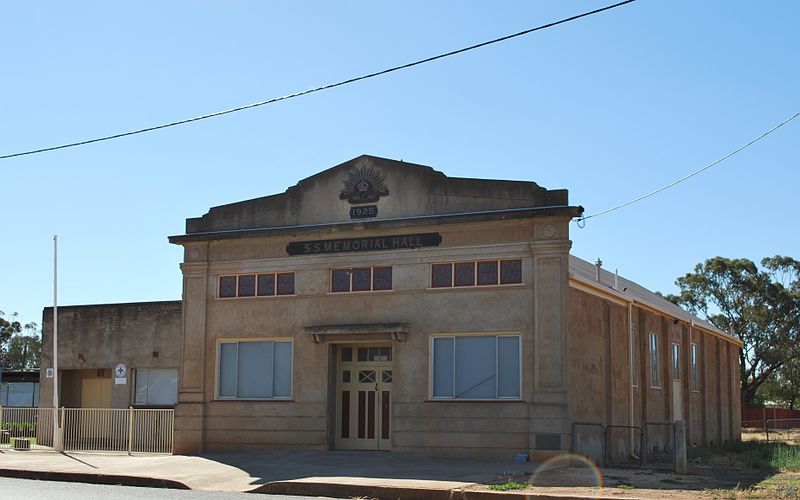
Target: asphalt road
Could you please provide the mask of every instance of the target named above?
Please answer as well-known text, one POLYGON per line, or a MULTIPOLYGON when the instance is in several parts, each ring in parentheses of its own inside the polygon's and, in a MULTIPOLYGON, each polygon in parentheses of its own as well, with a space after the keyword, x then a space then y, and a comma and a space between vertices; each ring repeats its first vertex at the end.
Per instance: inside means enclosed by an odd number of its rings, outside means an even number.
POLYGON ((226 493, 135 487, 49 481, 43 481, 0 477, 0 497, 4 499, 25 500, 116 500, 120 499, 159 500, 184 500, 188 499, 207 500, 309 500, 313 499, 318 500, 324 497, 289 496, 275 495, 257 495, 245 493, 226 493))

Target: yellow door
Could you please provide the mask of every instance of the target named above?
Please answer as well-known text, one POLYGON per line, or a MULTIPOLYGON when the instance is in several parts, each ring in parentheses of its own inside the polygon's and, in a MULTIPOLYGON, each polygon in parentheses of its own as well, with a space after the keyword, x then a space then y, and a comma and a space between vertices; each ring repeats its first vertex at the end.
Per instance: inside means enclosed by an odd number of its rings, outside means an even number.
POLYGON ((111 379, 98 379, 86 378, 82 379, 81 396, 81 408, 111 408, 111 379))
POLYGON ((385 345, 343 345, 338 347, 337 380, 336 428, 335 448, 340 449, 371 450, 390 450, 391 419, 392 346, 385 345))
POLYGON ((78 425, 78 437, 82 440, 80 445, 86 449, 90 449, 95 446, 97 440, 107 437, 110 426, 110 415, 106 412, 95 411, 91 409, 111 408, 111 379, 100 379, 84 378, 81 384, 81 407, 76 424, 78 425))

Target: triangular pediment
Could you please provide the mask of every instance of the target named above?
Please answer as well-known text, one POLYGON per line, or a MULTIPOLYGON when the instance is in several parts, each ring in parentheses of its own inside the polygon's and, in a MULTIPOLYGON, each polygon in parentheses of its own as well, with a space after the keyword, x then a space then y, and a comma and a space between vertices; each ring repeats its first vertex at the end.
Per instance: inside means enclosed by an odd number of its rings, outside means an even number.
POLYGON ((366 155, 363 155, 303 179, 283 193, 215 207, 202 217, 187 220, 187 234, 219 231, 240 230, 339 223, 357 220, 374 220, 397 219, 419 216, 562 205, 567 205, 567 190, 548 191, 533 182, 460 178, 450 177, 428 166, 366 155))

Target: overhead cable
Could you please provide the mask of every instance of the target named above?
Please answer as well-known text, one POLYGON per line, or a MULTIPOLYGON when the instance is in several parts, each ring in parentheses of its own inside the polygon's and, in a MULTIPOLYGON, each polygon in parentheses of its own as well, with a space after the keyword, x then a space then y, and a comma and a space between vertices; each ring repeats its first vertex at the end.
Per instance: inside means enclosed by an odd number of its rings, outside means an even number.
POLYGON ((596 213, 578 218, 576 221, 579 225, 583 224, 587 219, 603 215, 610 212, 620 209, 638 202, 666 190, 699 174, 704 171, 709 169, 738 153, 759 141, 796 118, 800 116, 800 112, 798 112, 763 133, 757 137, 748 142, 709 164, 666 185, 624 203, 608 208, 596 213))
POLYGON ((627 0, 621 2, 549 23, 491 40, 405 64, 326 85, 237 107, 158 125, 96 138, 49 147, 9 154, 0 155, 0 160, 64 149, 130 136, 191 123, 262 106, 338 87, 405 69, 452 56, 508 40, 606 11, 631 3, 637 0, 627 0))

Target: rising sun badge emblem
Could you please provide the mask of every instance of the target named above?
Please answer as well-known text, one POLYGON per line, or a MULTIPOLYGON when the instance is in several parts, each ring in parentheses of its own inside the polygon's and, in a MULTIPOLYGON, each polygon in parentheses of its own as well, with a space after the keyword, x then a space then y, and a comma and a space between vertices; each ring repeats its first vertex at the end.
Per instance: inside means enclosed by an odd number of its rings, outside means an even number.
POLYGON ((348 200, 349 203, 353 204, 370 203, 378 201, 381 196, 386 196, 390 193, 382 175, 373 165, 364 165, 350 171, 348 177, 344 182, 344 188, 340 193, 340 199, 348 200))

